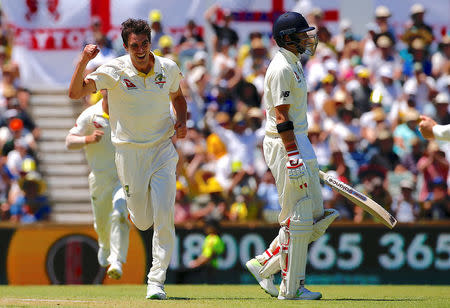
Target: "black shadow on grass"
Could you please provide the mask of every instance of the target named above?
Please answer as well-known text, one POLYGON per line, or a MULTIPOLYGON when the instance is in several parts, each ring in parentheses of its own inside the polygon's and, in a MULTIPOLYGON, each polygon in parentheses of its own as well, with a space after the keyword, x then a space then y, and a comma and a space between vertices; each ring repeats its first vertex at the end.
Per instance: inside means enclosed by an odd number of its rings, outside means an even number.
POLYGON ((402 298, 398 299, 380 299, 360 298, 339 298, 337 299, 322 299, 319 301, 366 301, 385 302, 392 302, 411 301, 423 301, 423 299, 402 298))
POLYGON ((214 297, 210 298, 206 297, 193 298, 181 297, 168 297, 167 300, 186 300, 190 301, 207 300, 232 300, 230 301, 237 300, 249 300, 262 299, 260 298, 246 298, 242 297, 236 298, 226 298, 214 297))

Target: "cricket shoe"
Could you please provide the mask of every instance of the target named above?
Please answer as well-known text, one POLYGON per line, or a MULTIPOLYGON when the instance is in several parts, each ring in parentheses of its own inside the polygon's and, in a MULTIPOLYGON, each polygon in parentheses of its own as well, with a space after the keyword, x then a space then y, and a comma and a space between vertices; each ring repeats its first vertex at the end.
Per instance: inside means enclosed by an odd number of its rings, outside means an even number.
POLYGON ((273 297, 275 297, 279 294, 278 290, 273 283, 273 275, 267 278, 262 277, 260 273, 261 268, 263 267, 260 263, 256 258, 254 258, 246 262, 246 267, 258 282, 262 289, 267 293, 273 297))
POLYGON ((149 299, 164 300, 167 298, 166 294, 164 290, 164 286, 157 285, 153 284, 148 284, 147 289, 147 293, 146 298, 149 299))
POLYGON ((107 274, 110 278, 119 280, 122 276, 122 264, 120 261, 116 261, 112 263, 107 272, 107 274))
POLYGON ((98 261, 100 266, 102 267, 106 267, 110 264, 107 260, 110 254, 110 253, 109 249, 99 248, 97 258, 98 256, 98 261))
POLYGON ((322 294, 319 292, 313 292, 302 286, 297 290, 297 294, 292 298, 288 298, 283 295, 278 295, 278 299, 283 300, 320 300, 318 299, 322 298, 322 294))

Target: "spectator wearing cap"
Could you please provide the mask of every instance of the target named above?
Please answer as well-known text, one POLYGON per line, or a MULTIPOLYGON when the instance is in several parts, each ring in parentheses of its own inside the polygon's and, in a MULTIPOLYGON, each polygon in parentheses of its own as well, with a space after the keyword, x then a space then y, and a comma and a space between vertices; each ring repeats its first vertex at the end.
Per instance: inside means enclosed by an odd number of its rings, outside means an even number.
POLYGON ((326 101, 332 99, 332 98, 334 94, 336 85, 336 81, 335 77, 331 74, 326 74, 321 80, 321 86, 313 95, 313 110, 319 112, 319 113, 323 113, 323 107, 326 101))
POLYGON ((22 120, 24 127, 26 131, 31 132, 35 140, 39 139, 40 135, 40 130, 37 126, 35 122, 28 112, 29 108, 29 103, 31 94, 29 90, 25 88, 19 88, 17 91, 16 97, 8 100, 9 109, 14 109, 18 111, 16 117, 22 120))
MULTIPOLYGON (((370 144, 374 143, 376 140, 379 132, 383 129, 388 127, 388 124, 386 120, 386 114, 383 109, 381 103, 382 97, 378 92, 373 92, 370 97, 370 110, 362 114, 360 118, 361 134, 364 142, 368 142, 370 144)), ((367 147, 369 144, 363 144, 363 147, 367 147)))
POLYGON ((352 133, 346 135, 344 139, 347 149, 344 153, 344 159, 348 164, 350 168, 351 176, 351 181, 355 183, 358 182, 358 174, 357 176, 358 171, 362 166, 367 164, 368 162, 367 154, 362 150, 359 141, 361 135, 356 135, 352 133))
MULTIPOLYGON (((407 167, 402 160, 396 163, 393 170, 388 170, 386 178, 387 182, 388 186, 387 186, 390 193, 393 198, 397 198, 401 195, 400 184, 403 180, 407 180, 416 183, 416 177, 407 167)), ((417 194, 415 194, 415 198, 417 199, 417 194)))
POLYGON ((394 144, 395 142, 394 150, 399 157, 403 157, 406 153, 411 152, 411 142, 414 138, 418 138, 423 139, 419 131, 418 127, 418 123, 420 115, 418 111, 410 107, 402 116, 403 123, 399 125, 395 128, 393 133, 394 137, 394 144))
POLYGON ((429 200, 424 202, 424 206, 425 216, 434 220, 450 219, 450 195, 448 191, 447 185, 443 178, 438 177, 433 180, 432 184, 432 189, 429 200))
POLYGON ((414 199, 413 194, 415 187, 413 182, 409 180, 402 180, 400 184, 401 195, 393 199, 393 201, 391 209, 395 218, 401 223, 411 223, 416 222, 418 218, 420 213, 420 208, 418 202, 414 199))
POLYGON ((395 170, 393 169, 400 161, 399 156, 395 153, 394 148, 394 143, 393 136, 389 130, 385 129, 378 132, 375 144, 372 145, 367 154, 368 159, 371 164, 383 166, 385 168, 389 171, 395 170))
POLYGON ((434 141, 430 141, 424 154, 419 160, 417 165, 419 171, 419 175, 423 176, 423 180, 424 184, 419 194, 419 201, 423 202, 430 199, 430 194, 433 189, 432 183, 439 178, 444 179, 448 179, 449 169, 449 163, 445 156, 444 152, 440 150, 439 145, 434 141))
POLYGON ((148 18, 151 31, 151 48, 152 50, 161 48, 158 44, 160 39, 165 33, 163 28, 162 19, 162 13, 159 9, 154 9, 149 12, 148 18))
POLYGON ((347 104, 340 107, 337 111, 338 116, 338 120, 333 130, 330 131, 331 135, 332 141, 336 142, 341 145, 341 149, 345 152, 347 151, 346 143, 345 142, 345 138, 349 135, 361 136, 361 128, 359 122, 354 113, 352 104, 347 104))
POLYGON ((23 192, 23 196, 19 197, 15 203, 11 205, 11 221, 25 223, 35 223, 33 222, 48 220, 51 211, 50 204, 47 198, 44 194, 46 186, 40 174, 35 171, 29 173, 19 181, 19 186, 23 192))
POLYGON ((215 4, 206 10, 204 17, 206 21, 211 25, 215 34, 214 41, 213 40, 214 51, 218 51, 220 49, 219 45, 222 41, 222 47, 225 41, 226 41, 228 45, 236 47, 239 40, 239 37, 236 31, 231 28, 230 25, 233 19, 230 9, 221 9, 219 5, 215 4), (219 14, 223 16, 223 20, 221 22, 216 19, 219 14))
POLYGON ((173 38, 169 35, 165 34, 160 37, 158 43, 158 49, 155 49, 154 52, 157 55, 165 57, 170 59, 178 64, 179 61, 178 54, 174 52, 174 45, 173 38))
POLYGON ((377 25, 379 29, 379 35, 384 35, 388 36, 394 43, 396 37, 394 29, 389 23, 389 19, 392 15, 392 14, 388 7, 381 5, 376 7, 375 12, 375 22, 377 25))
POLYGON ((363 64, 367 66, 371 72, 373 72, 378 76, 377 72, 379 68, 385 65, 391 65, 393 69, 395 75, 400 73, 402 69, 402 60, 398 54, 395 49, 394 41, 389 36, 385 35, 379 35, 375 40, 377 49, 374 52, 371 57, 363 58, 363 64))
POLYGON ((339 89, 333 94, 332 98, 326 100, 322 108, 323 109, 322 118, 322 123, 321 123, 323 130, 333 138, 335 133, 335 128, 337 124, 341 121, 338 115, 338 111, 345 107, 351 105, 351 97, 344 89, 339 89))
POLYGON ((434 106, 436 110, 435 115, 435 119, 437 123, 437 124, 444 125, 450 124, 450 113, 449 109, 450 99, 448 94, 444 92, 441 92, 435 97, 434 102, 434 106))
POLYGON ((401 158, 401 162, 403 166, 404 166, 416 176, 418 175, 417 162, 418 164, 419 159, 423 156, 425 148, 424 147, 424 142, 419 138, 414 138, 410 141, 411 147, 411 151, 407 153, 401 158))
POLYGON ((431 58, 432 68, 432 76, 437 79, 446 73, 445 68, 445 66, 449 64, 450 58, 450 34, 445 34, 442 38, 438 45, 438 50, 433 54, 431 58))
POLYGON ((424 22, 424 16, 426 11, 424 6, 419 3, 415 3, 417 4, 412 5, 410 9, 410 16, 411 20, 410 25, 402 36, 403 41, 410 46, 415 38, 420 38, 424 40, 426 46, 429 46, 432 42, 434 38, 433 33, 432 27, 424 22))
POLYGON ((424 39, 418 37, 413 39, 410 45, 408 50, 411 55, 410 57, 406 57, 403 70, 406 75, 410 75, 411 67, 414 69, 414 64, 419 62, 422 66, 422 71, 428 76, 430 76, 432 72, 432 63, 424 39))
POLYGON ((414 75, 405 81, 403 88, 406 93, 411 93, 415 94, 415 108, 422 114, 425 105, 430 102, 430 98, 437 94, 435 80, 430 76, 426 75, 423 70, 423 65, 419 62, 415 62, 413 68, 414 66, 414 75))
POLYGON ((358 83, 357 87, 356 87, 351 91, 351 95, 353 100, 355 115, 358 117, 367 112, 371 111, 371 104, 370 99, 372 91, 372 87, 370 83, 370 72, 367 68, 363 67, 359 67, 356 71, 358 83))
POLYGON ((393 106, 395 101, 400 98, 403 93, 403 89, 399 81, 394 79, 393 67, 389 64, 385 64, 377 70, 378 79, 373 87, 373 92, 379 92, 382 97, 381 103, 383 108, 386 113, 390 112, 393 106))

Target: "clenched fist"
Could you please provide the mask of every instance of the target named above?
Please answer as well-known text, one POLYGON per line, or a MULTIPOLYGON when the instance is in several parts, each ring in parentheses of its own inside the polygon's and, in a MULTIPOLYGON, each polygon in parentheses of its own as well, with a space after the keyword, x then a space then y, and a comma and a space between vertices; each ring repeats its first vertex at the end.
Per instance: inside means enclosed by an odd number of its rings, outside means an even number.
POLYGON ((98 45, 91 44, 87 44, 89 45, 86 45, 82 53, 82 59, 86 61, 89 61, 96 57, 97 55, 100 51, 97 46, 98 45))
POLYGON ((187 131, 186 123, 182 121, 177 121, 174 126, 174 128, 176 131, 176 137, 182 139, 186 137, 187 131))
POLYGON ((100 130, 96 130, 90 135, 86 136, 86 144, 90 144, 99 142, 103 136, 104 134, 104 132, 100 130))

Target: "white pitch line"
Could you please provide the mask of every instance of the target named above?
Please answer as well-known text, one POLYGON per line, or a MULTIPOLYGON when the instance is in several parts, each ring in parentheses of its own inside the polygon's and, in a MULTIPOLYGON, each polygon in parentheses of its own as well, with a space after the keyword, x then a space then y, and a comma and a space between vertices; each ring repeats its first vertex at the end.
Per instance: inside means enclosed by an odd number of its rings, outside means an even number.
POLYGON ((79 300, 71 300, 59 299, 61 300, 53 299, 30 299, 12 298, 3 298, 6 300, 17 300, 22 301, 41 302, 61 302, 80 303, 96 303, 97 301, 79 300))

